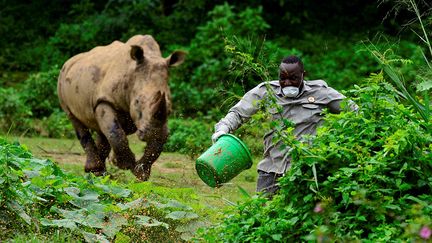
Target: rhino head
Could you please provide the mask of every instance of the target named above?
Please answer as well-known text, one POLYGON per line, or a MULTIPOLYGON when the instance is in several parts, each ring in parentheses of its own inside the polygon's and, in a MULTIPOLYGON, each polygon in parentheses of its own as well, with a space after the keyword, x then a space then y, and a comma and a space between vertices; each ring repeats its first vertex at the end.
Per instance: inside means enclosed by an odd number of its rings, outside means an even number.
POLYGON ((138 130, 138 136, 140 140, 147 141, 151 139, 166 139, 167 133, 167 129, 166 124, 168 116, 171 110, 170 91, 168 84, 169 72, 169 68, 180 65, 184 61, 186 53, 182 51, 176 51, 166 58, 164 58, 151 52, 146 56, 141 46, 133 45, 130 52, 131 58, 136 62, 131 77, 132 88, 129 94, 130 108, 130 114, 132 119, 138 130))

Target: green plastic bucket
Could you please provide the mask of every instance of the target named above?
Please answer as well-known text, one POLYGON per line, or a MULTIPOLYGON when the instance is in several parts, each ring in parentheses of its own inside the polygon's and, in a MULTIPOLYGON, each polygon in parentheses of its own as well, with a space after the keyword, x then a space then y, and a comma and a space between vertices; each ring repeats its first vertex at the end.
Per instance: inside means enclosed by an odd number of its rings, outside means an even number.
POLYGON ((229 181, 245 169, 249 169, 252 165, 252 157, 250 152, 246 145, 238 138, 230 134, 224 134, 206 151, 196 160, 196 170, 199 176, 205 183, 211 187, 220 187, 224 183, 229 181))

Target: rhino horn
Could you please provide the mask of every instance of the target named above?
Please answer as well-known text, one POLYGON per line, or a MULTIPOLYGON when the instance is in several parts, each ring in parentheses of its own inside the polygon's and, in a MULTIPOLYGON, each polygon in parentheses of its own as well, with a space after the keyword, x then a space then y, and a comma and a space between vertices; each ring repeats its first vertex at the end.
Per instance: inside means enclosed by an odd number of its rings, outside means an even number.
POLYGON ((167 104, 165 94, 160 91, 158 91, 155 95, 152 102, 153 106, 153 118, 159 121, 165 121, 167 118, 167 104))

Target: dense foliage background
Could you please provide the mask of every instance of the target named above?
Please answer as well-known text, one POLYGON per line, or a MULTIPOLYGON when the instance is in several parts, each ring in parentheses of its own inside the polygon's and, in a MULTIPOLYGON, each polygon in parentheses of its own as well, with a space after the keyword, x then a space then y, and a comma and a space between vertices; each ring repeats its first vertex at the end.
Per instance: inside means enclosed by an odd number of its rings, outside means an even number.
MULTIPOLYGON (((0 94, 0 127, 3 132, 54 137, 74 137, 71 126, 58 106, 56 91, 56 79, 60 68, 68 58, 99 45, 106 45, 115 40, 125 41, 134 34, 152 34, 158 41, 165 56, 175 49, 183 49, 189 52, 186 63, 171 72, 170 86, 172 90, 174 112, 170 126, 171 130, 181 132, 172 137, 166 147, 166 151, 180 151, 194 156, 200 153, 208 146, 213 124, 248 90, 264 80, 277 79, 277 66, 283 56, 294 54, 299 55, 305 63, 309 79, 324 79, 336 89, 344 90, 359 82, 370 73, 379 69, 368 51, 364 50, 363 41, 371 40, 380 45, 395 45, 399 55, 418 63, 422 58, 417 37, 403 25, 413 18, 405 8, 396 8, 396 2, 382 1, 327 1, 323 2, 309 1, 207 1, 203 0, 163 1, 158 0, 64 1, 0 1, 0 94), (232 58, 236 52, 250 53, 252 60, 263 66, 264 76, 232 58), (197 121, 207 127, 191 141, 190 134, 187 128, 192 121, 183 121, 184 117, 197 121)), ((260 153, 260 144, 252 144, 253 152, 260 153)), ((426 12, 430 7, 422 2, 419 7, 426 12)), ((251 132, 259 137, 259 132, 251 132)))

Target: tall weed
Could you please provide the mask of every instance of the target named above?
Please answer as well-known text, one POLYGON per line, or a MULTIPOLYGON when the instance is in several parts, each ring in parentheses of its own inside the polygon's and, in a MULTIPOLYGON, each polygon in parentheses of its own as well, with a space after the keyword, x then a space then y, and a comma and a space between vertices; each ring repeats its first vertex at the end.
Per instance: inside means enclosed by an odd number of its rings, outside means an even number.
POLYGON ((421 49, 422 56, 426 66, 426 71, 421 73, 420 67, 418 74, 414 77, 417 79, 417 83, 412 81, 408 81, 404 78, 404 74, 396 64, 401 63, 404 65, 411 63, 413 61, 400 58, 389 58, 387 53, 392 53, 391 48, 384 51, 379 50, 374 44, 370 44, 368 48, 375 58, 380 64, 382 68, 392 82, 397 87, 397 91, 401 97, 407 101, 420 115, 423 121, 422 125, 430 132, 432 128, 430 122, 431 115, 430 92, 432 88, 432 82, 431 78, 432 70, 432 66, 429 60, 432 56, 432 45, 429 39, 430 33, 427 32, 424 24, 423 23, 422 16, 415 1, 411 0, 404 0, 399 3, 405 4, 407 9, 412 11, 416 15, 421 32, 419 33, 412 29, 425 46, 425 49, 429 51, 428 55, 421 49))

